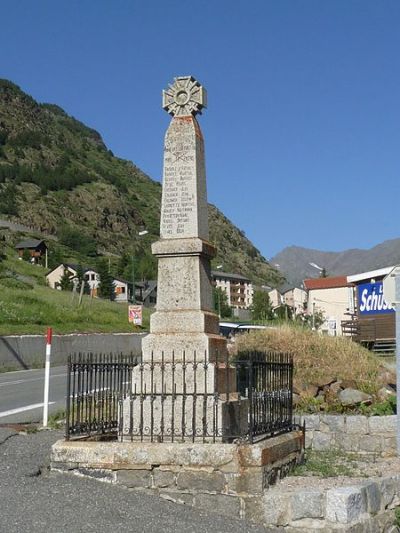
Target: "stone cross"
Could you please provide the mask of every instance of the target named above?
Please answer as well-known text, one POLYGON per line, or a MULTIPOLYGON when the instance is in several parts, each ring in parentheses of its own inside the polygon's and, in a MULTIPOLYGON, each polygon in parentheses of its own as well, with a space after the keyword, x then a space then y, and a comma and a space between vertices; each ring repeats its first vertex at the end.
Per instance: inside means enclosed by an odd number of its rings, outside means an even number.
POLYGON ((217 351, 223 355, 226 350, 225 340, 220 336, 218 318, 213 309, 212 286, 210 260, 215 254, 215 249, 209 241, 208 214, 203 136, 195 116, 206 106, 206 91, 192 76, 176 77, 174 81, 163 93, 163 108, 173 117, 165 137, 163 183, 160 230, 160 240, 152 245, 152 252, 158 259, 158 290, 156 312, 151 316, 150 333, 143 341, 143 356, 145 360, 151 357, 160 358, 162 351, 167 358, 174 351, 176 357, 185 350, 186 358, 191 358, 196 351, 197 357, 217 351))

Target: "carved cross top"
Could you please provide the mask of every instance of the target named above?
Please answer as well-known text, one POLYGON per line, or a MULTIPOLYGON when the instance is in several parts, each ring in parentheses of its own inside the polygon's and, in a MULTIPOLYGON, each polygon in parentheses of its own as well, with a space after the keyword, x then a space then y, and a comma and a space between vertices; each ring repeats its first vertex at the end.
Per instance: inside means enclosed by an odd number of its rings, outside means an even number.
POLYGON ((174 77, 174 83, 169 85, 167 89, 163 91, 163 103, 162 107, 170 114, 175 117, 195 115, 201 112, 203 108, 207 107, 207 92, 192 76, 174 77))

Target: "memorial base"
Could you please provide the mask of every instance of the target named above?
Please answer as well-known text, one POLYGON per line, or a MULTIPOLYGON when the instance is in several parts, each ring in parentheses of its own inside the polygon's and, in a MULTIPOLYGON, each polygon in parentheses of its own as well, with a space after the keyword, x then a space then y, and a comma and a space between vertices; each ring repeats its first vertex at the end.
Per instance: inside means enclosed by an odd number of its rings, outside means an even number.
POLYGON ((264 498, 268 488, 288 473, 293 466, 302 461, 303 455, 303 434, 299 430, 287 434, 265 440, 255 444, 196 443, 86 442, 79 441, 71 442, 59 441, 52 446, 51 469, 58 471, 64 471, 92 477, 125 486, 133 490, 150 492, 177 503, 182 503, 201 509, 232 517, 244 518, 265 523, 263 510, 264 498))

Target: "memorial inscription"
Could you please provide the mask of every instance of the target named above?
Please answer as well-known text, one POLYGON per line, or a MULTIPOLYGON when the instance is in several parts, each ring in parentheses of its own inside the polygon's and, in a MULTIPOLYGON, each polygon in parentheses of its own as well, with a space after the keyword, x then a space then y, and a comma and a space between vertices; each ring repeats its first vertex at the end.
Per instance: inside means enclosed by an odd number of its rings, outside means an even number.
POLYGON ((171 124, 166 136, 164 158, 163 194, 161 216, 161 238, 176 238, 197 237, 201 231, 199 227, 199 215, 198 208, 206 206, 206 196, 205 187, 197 187, 198 181, 205 180, 204 167, 201 163, 203 149, 197 145, 203 141, 196 138, 196 128, 192 121, 175 119, 171 124))

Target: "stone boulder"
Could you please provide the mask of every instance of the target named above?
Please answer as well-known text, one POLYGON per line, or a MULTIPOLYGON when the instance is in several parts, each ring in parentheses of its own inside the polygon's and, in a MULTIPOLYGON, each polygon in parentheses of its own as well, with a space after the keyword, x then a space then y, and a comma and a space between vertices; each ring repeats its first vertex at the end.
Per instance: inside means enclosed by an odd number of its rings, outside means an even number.
POLYGON ((354 406, 358 405, 362 403, 366 404, 371 403, 372 399, 370 395, 356 389, 351 388, 347 388, 339 392, 338 397, 340 402, 345 406, 354 406))

